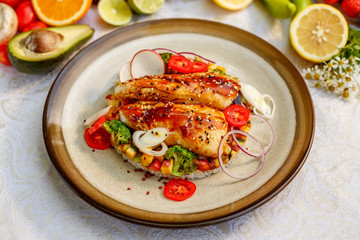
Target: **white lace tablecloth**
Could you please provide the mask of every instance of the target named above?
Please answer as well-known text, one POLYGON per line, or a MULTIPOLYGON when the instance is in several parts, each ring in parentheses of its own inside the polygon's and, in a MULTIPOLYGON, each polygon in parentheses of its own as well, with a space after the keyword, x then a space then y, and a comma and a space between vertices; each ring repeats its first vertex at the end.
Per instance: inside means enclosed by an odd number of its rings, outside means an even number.
MULTIPOLYGON (((10 67, 0 65, 0 240, 27 239, 45 240, 70 239, 99 239, 103 240, 112 239, 246 239, 360 239, 360 98, 346 102, 321 90, 310 87, 315 107, 316 117, 316 128, 313 146, 305 164, 297 176, 281 193, 259 208, 239 218, 211 226, 183 229, 153 228, 130 223, 116 219, 92 207, 77 196, 59 177, 46 152, 42 135, 42 116, 45 100, 50 87, 58 73, 59 69, 45 75, 31 75, 23 74, 10 67)), ((301 60, 291 47, 288 38, 289 20, 280 20, 272 18, 264 8, 260 0, 255 0, 247 9, 237 12, 230 12, 217 7, 211 0, 167 0, 162 9, 152 16, 134 16, 133 22, 175 17, 208 19, 232 25, 250 32, 269 42, 280 50, 300 69, 309 64, 301 60)), ((101 21, 94 5, 91 10, 80 22, 92 26, 96 31, 92 41, 115 29, 101 21)))

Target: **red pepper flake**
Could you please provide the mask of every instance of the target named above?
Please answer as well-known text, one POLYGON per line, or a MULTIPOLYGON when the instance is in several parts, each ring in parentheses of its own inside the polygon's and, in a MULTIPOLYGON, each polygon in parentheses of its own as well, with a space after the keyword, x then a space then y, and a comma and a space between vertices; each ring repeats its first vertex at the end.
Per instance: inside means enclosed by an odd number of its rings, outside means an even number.
POLYGON ((168 182, 163 182, 164 185, 168 184, 166 183, 168 182))
POLYGON ((86 122, 86 120, 83 120, 83 122, 86 122))
POLYGON ((127 188, 127 190, 131 190, 131 188, 127 188))
POLYGON ((129 161, 128 160, 124 160, 125 163, 129 161))
POLYGON ((147 191, 146 195, 150 195, 148 194, 151 192, 147 191))
POLYGON ((127 173, 130 173, 130 170, 127 170, 127 173))
POLYGON ((135 172, 143 172, 145 170, 141 169, 135 169, 135 172))
POLYGON ((163 179, 159 178, 161 179, 158 179, 158 183, 159 182, 163 179))
POLYGON ((149 172, 146 172, 145 175, 146 178, 149 178, 154 175, 149 172))
POLYGON ((95 152, 95 149, 92 149, 92 152, 95 152))
POLYGON ((143 176, 142 181, 145 181, 147 179, 144 177, 143 176))
POLYGON ((164 187, 160 186, 159 185, 159 189, 162 189, 164 187))

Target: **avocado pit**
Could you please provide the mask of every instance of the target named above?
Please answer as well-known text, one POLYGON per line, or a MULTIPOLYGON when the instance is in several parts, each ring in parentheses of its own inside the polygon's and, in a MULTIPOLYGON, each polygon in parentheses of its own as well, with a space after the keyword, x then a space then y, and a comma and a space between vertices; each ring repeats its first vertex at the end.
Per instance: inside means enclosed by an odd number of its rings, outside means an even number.
POLYGON ((56 49, 59 44, 60 44, 64 37, 60 34, 49 30, 43 29, 39 29, 41 30, 34 31, 25 38, 24 44, 26 48, 27 49, 33 52, 38 53, 45 53, 50 52, 56 49))
POLYGON ((77 24, 60 27, 52 27, 20 33, 15 36, 9 41, 8 48, 8 55, 13 66, 18 70, 25 73, 36 74, 43 74, 51 71, 57 67, 77 49, 89 40, 93 34, 94 30, 89 25, 77 24))

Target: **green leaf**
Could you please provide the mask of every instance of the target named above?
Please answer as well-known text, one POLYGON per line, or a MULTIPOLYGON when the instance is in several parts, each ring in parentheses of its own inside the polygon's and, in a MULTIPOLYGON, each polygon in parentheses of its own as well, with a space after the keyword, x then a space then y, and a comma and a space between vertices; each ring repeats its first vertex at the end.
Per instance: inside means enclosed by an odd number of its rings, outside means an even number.
MULTIPOLYGON (((355 57, 360 58, 360 31, 357 30, 351 27, 349 27, 349 32, 347 44, 342 48, 338 54, 333 57, 334 58, 338 57, 343 58, 350 59, 348 58, 355 57)), ((358 65, 359 63, 360 65, 360 61, 356 61, 358 65)))

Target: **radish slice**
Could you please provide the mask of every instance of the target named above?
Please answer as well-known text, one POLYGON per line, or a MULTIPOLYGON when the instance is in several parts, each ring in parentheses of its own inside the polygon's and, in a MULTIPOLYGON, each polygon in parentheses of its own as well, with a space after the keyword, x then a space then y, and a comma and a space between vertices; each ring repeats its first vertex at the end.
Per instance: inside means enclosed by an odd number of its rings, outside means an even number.
POLYGON ((164 48, 154 48, 156 49, 151 49, 154 51, 158 53, 168 52, 172 53, 176 55, 179 55, 179 53, 177 53, 177 52, 170 49, 164 48))
POLYGON ((128 62, 124 64, 121 68, 119 74, 119 80, 122 84, 123 83, 127 81, 133 77, 131 77, 130 68, 130 62, 128 62))
POLYGON ((84 125, 89 126, 91 126, 93 124, 99 119, 103 116, 108 113, 112 106, 112 105, 109 106, 101 110, 93 115, 87 119, 85 120, 84 125))
MULTIPOLYGON (((272 146, 274 141, 274 132, 270 124, 264 117, 257 115, 252 114, 251 113, 250 118, 254 119, 256 118, 264 122, 268 127, 270 131, 271 137, 270 142, 267 146, 263 148, 265 156, 268 153, 272 146)), ((237 145, 242 151, 250 156, 254 157, 258 157, 257 158, 261 156, 261 153, 251 153, 245 150, 244 150, 243 146, 239 143, 235 136, 235 134, 232 134, 233 139, 237 145)), ((234 130, 233 126, 230 130, 234 130)))
POLYGON ((132 78, 138 78, 143 77, 147 75, 157 75, 164 74, 165 72, 165 64, 162 59, 160 55, 154 51, 149 49, 145 49, 136 53, 130 63, 130 73, 132 78))
POLYGON ((265 156, 264 151, 261 145, 253 136, 246 132, 239 130, 230 130, 224 137, 221 141, 219 146, 218 149, 218 157, 220 166, 223 171, 229 176, 233 178, 241 180, 245 180, 250 178, 257 174, 262 168, 264 164, 265 160, 265 156), (226 140, 228 139, 229 135, 233 135, 235 134, 241 134, 253 139, 256 143, 260 150, 261 163, 259 167, 252 173, 248 175, 243 176, 239 176, 231 173, 226 169, 221 157, 223 152, 223 146, 226 140))
POLYGON ((190 56, 199 58, 204 61, 208 63, 215 63, 214 61, 210 60, 199 55, 191 52, 180 52, 177 54, 182 55, 186 57, 187 55, 191 55, 190 56))

